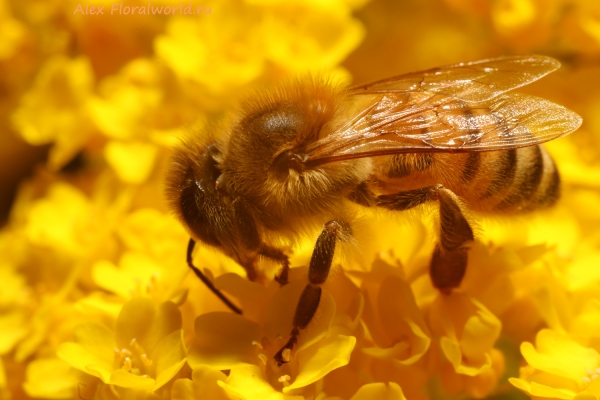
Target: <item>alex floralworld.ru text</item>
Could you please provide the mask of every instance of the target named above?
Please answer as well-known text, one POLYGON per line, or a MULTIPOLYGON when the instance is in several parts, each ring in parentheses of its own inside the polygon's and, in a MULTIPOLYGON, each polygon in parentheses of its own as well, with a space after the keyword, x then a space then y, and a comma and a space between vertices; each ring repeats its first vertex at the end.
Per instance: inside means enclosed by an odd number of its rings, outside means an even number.
POLYGON ((103 5, 91 5, 88 3, 83 4, 79 3, 74 10, 74 14, 89 15, 144 15, 163 14, 167 15, 171 14, 186 15, 212 14, 212 7, 208 7, 199 5, 194 5, 190 2, 185 6, 183 2, 178 5, 156 6, 151 3, 144 5, 131 6, 120 3, 112 3, 108 9, 103 5))

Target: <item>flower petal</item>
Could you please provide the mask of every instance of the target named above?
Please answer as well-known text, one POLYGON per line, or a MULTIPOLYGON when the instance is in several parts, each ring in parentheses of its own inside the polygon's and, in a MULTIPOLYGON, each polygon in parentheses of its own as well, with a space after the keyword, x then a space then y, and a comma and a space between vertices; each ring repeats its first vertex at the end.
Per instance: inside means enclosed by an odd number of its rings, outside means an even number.
POLYGON ((58 399, 65 398, 72 398, 75 393, 75 389, 77 385, 77 380, 70 365, 62 360, 55 358, 49 359, 38 359, 34 360, 28 364, 26 374, 26 380, 22 386, 28 396, 39 398, 54 398, 58 399))
POLYGON ((133 374, 122 369, 115 369, 111 374, 109 383, 118 386, 126 388, 142 390, 151 391, 155 384, 155 380, 151 378, 143 376, 133 374))
POLYGON ((182 368, 186 361, 186 352, 183 341, 183 331, 177 330, 164 337, 158 344, 152 354, 151 358, 155 366, 155 371, 156 382, 153 390, 157 390, 169 381, 182 368))
POLYGON ((196 339, 192 345, 188 359, 189 365, 193 368, 205 365, 221 370, 230 369, 237 366, 257 361, 256 347, 252 343, 261 341, 260 326, 254 322, 248 320, 240 315, 222 312, 215 312, 200 315, 195 321, 196 339))
POLYGON ((169 301, 167 301, 160 304, 157 309, 151 326, 144 340, 148 347, 147 350, 152 351, 163 338, 182 328, 182 320, 181 313, 176 305, 169 301))
POLYGON ((409 365, 419 360, 428 349, 431 341, 429 331, 425 323, 420 310, 417 306, 412 290, 406 282, 397 276, 390 275, 383 280, 378 296, 378 313, 380 321, 385 327, 384 332, 388 339, 394 343, 395 355, 400 363, 409 365), (405 346, 397 346, 395 345, 406 341, 406 351, 401 353, 398 351, 405 346))
POLYGON ((0 315, 0 355, 10 352, 13 348, 28 332, 25 317, 21 312, 10 312, 5 314, 0 315))
POLYGON ((174 382, 171 392, 171 400, 194 400, 202 398, 213 400, 230 400, 226 394, 224 389, 219 385, 219 381, 223 382, 228 378, 225 374, 217 369, 200 365, 192 371, 192 379, 179 379, 174 382))
POLYGON ((375 400, 373 399, 382 400, 406 400, 401 388, 397 383, 391 382, 387 384, 380 382, 363 385, 351 399, 352 400, 375 400))
POLYGON ((478 375, 491 366, 491 351, 501 331, 501 322, 485 306, 474 299, 463 293, 454 292, 449 295, 438 295, 431 308, 430 321, 432 328, 440 337, 440 345, 445 356, 453 365, 457 373, 473 376, 478 375))
POLYGON ((317 381, 333 370, 341 367, 349 363, 350 357, 356 343, 356 338, 352 336, 337 335, 332 337, 328 337, 297 353, 297 357, 299 364, 299 373, 293 383, 289 386, 284 388, 282 392, 286 393, 293 389, 304 387, 317 381))
POLYGON ((108 383, 113 366, 113 351, 115 344, 115 340, 113 332, 101 324, 95 323, 87 323, 76 326, 74 334, 77 343, 67 342, 60 345, 57 350, 58 357, 70 364, 72 367, 91 374, 100 378, 106 383, 108 383))
POLYGON ((128 183, 137 184, 145 182, 148 178, 153 168, 158 149, 154 144, 142 142, 137 142, 127 143, 113 140, 108 143, 104 150, 104 155, 108 163, 113 169, 121 180, 128 183))
POLYGON ((218 381, 218 383, 227 393, 229 397, 244 400, 304 400, 304 396, 294 396, 286 395, 275 390, 269 383, 262 379, 262 374, 260 368, 254 365, 242 365, 231 369, 230 375, 225 382, 218 381))
POLYGON ((124 304, 116 323, 116 338, 117 346, 121 348, 128 347, 132 339, 136 339, 145 348, 149 351, 151 351, 144 339, 147 337, 149 327, 152 327, 154 316, 156 311, 153 301, 148 298, 140 297, 136 297, 124 304))
MULTIPOLYGON (((267 337, 272 343, 282 337, 288 337, 292 329, 292 324, 296 308, 302 292, 306 286, 306 282, 303 280, 288 283, 283 287, 272 297, 267 309, 263 332, 263 336, 267 337)), ((331 295, 327 290, 323 290, 321 296, 320 302, 314 317, 306 329, 303 330, 298 339, 298 350, 306 348, 324 337, 327 333, 335 315, 336 309, 335 301, 331 295)))
POLYGON ((571 379, 576 382, 580 382, 581 378, 587 375, 587 370, 595 370, 600 364, 600 356, 596 350, 582 346, 564 334, 559 333, 549 329, 543 329, 536 335, 536 349, 530 342, 524 342, 521 346, 521 352, 528 364, 537 369, 548 373, 571 379))
POLYGON ((110 379, 110 374, 113 369, 112 362, 107 362, 104 357, 97 356, 91 353, 78 343, 68 342, 60 345, 57 350, 57 356, 71 365, 72 367, 100 378, 103 382, 108 383, 110 379))

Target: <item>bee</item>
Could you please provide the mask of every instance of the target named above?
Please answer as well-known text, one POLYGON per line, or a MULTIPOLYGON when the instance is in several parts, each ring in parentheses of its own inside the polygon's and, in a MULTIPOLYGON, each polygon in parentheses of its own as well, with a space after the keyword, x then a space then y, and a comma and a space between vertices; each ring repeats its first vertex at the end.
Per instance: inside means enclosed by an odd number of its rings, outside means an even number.
POLYGON ((287 361, 301 331, 310 323, 320 302, 321 286, 327 279, 337 243, 352 241, 353 228, 344 211, 353 203, 366 207, 404 211, 432 201, 439 205, 439 240, 433 252, 429 270, 432 284, 446 294, 459 285, 465 273, 469 247, 474 241, 473 230, 465 216, 468 210, 492 214, 521 214, 552 206, 560 195, 560 177, 553 160, 539 144, 569 134, 580 126, 582 118, 565 108, 544 99, 509 91, 537 80, 560 67, 560 63, 552 58, 534 55, 505 57, 458 64, 403 75, 344 89, 320 77, 294 81, 255 95, 243 101, 229 123, 217 132, 205 132, 187 138, 174 153, 167 179, 167 195, 172 209, 191 236, 187 254, 187 263, 201 280, 235 312, 242 312, 212 284, 192 262, 192 252, 197 241, 218 249, 241 265, 251 280, 261 280, 256 260, 266 258, 282 264, 276 279, 283 286, 288 280, 289 260, 279 238, 295 238, 308 227, 317 224, 322 227, 310 259, 308 281, 296 308, 289 340, 274 357, 279 366, 287 361))

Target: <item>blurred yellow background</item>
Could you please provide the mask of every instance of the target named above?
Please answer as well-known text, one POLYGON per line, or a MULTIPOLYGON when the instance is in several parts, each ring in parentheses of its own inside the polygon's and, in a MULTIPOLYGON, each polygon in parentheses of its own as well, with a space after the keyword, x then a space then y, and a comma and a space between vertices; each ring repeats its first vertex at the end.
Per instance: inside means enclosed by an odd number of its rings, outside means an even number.
MULTIPOLYGON (((519 356, 519 341, 533 341, 542 328, 581 339, 581 327, 598 327, 600 314, 594 314, 599 299, 600 225, 600 0, 281 0, 149 1, 0 0, 0 220, 3 224, 0 243, 0 399, 43 398, 187 398, 172 381, 191 379, 192 371, 186 364, 169 382, 153 391, 101 390, 108 378, 86 371, 84 362, 71 361, 64 347, 59 361, 56 351, 74 338, 75 326, 92 320, 112 327, 124 305, 135 293, 150 296, 158 304, 176 298, 181 300, 185 343, 193 336, 195 316, 209 311, 226 310, 189 276, 183 260, 187 235, 168 214, 161 184, 170 148, 181 134, 221 116, 239 97, 270 84, 309 72, 328 73, 348 83, 358 83, 448 64, 514 54, 544 54, 560 60, 562 68, 544 79, 518 90, 562 104, 584 117, 580 130, 547 146, 561 170, 565 196, 559 212, 521 244, 529 252, 529 245, 544 243, 553 250, 530 271, 511 280, 515 288, 500 318, 514 354, 505 353, 507 371, 498 387, 504 398, 524 398, 506 379, 519 376, 525 381, 544 369, 527 357, 528 366, 519 356), (553 283, 531 290, 539 271, 553 283), (154 282, 150 271, 173 268, 154 282), (151 7, 174 10, 179 6, 179 13, 151 12, 151 7), (507 315, 522 312, 529 317, 526 322, 507 315), (104 10, 102 15, 89 13, 89 5, 104 10), (196 15, 182 14, 188 4, 196 15), (187 304, 181 288, 191 292, 187 304), (122 7, 138 8, 125 15, 122 7)), ((442 387, 457 398, 491 396, 504 368, 496 351, 491 353, 486 378, 441 374, 442 387)), ((407 398, 450 398, 437 382, 424 391, 426 378, 438 367, 424 358, 412 367, 394 365, 409 383, 399 383, 407 398)), ((296 394, 298 398, 325 399, 327 395, 350 398, 363 383, 389 381, 383 367, 369 379, 359 374, 347 388, 343 372, 296 394)), ((242 272, 218 254, 202 252, 215 275, 227 271, 242 272)), ((561 370, 600 368, 594 354, 585 363, 552 369, 564 380, 561 370)), ((580 384, 556 384, 566 400, 586 390, 580 384)), ((227 380, 229 398, 234 398, 235 380, 215 371, 202 375, 204 379, 227 380)), ((600 349, 600 337, 597 332, 576 345, 597 353, 600 349)), ((393 385, 388 387, 390 398, 402 398, 393 385)), ((515 237, 502 243, 517 243, 522 235, 508 230, 515 237)), ((540 392, 539 397, 553 398, 557 392, 540 392)), ((432 304, 425 312, 435 313, 436 302, 432 304)), ((366 390, 355 399, 369 398, 366 390)), ((272 398, 285 398, 279 391, 272 398)))

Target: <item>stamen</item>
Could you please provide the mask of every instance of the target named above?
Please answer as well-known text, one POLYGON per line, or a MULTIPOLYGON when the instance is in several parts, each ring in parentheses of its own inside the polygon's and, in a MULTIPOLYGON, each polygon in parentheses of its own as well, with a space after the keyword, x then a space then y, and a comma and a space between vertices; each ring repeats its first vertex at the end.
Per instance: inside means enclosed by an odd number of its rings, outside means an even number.
POLYGON ((263 348, 263 346, 261 345, 262 344, 256 341, 252 341, 252 345, 255 346, 259 347, 258 348, 262 350, 263 348))
POLYGON ((289 382, 291 379, 292 378, 288 375, 283 375, 278 378, 278 381, 282 383, 289 382))
POLYGON ((290 358, 291 352, 289 348, 285 348, 282 353, 282 357, 284 361, 289 362, 290 360, 290 358))
POLYGON ((144 366, 148 367, 152 366, 153 363, 152 360, 151 361, 145 353, 143 354, 141 354, 140 358, 144 366))
POLYGON ((261 353, 261 354, 258 355, 258 358, 262 361, 264 365, 267 365, 268 360, 267 356, 261 353))
POLYGON ((136 339, 135 338, 131 340, 130 344, 137 353, 141 355, 146 353, 142 346, 138 343, 136 339))
POLYGON ((126 357, 123 363, 122 369, 128 372, 130 372, 132 369, 132 362, 130 358, 128 357, 126 357))

